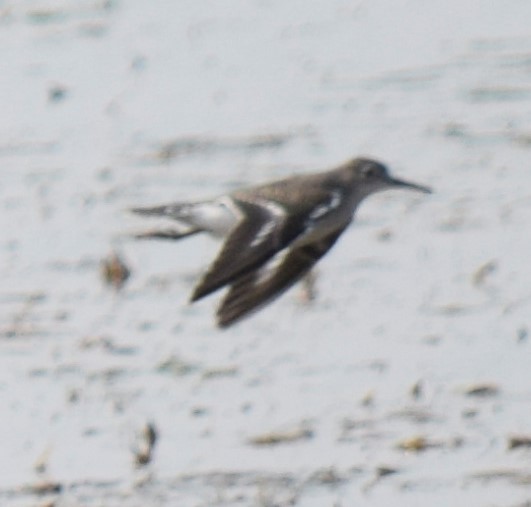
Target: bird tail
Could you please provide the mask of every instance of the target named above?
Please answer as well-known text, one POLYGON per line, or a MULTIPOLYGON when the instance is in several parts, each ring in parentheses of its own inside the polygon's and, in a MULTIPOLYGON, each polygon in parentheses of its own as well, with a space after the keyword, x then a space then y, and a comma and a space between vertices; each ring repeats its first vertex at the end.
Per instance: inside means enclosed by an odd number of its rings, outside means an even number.
POLYGON ((166 205, 151 207, 145 207, 131 208, 130 211, 136 214, 147 216, 156 216, 160 217, 162 216, 172 218, 178 218, 178 212, 180 207, 182 206, 173 204, 174 205, 166 205))
POLYGON ((134 237, 136 239, 153 239, 176 240, 181 239, 185 237, 193 235, 202 231, 196 228, 189 228, 185 230, 170 229, 158 230, 153 230, 135 234, 134 237))
POLYGON ((137 214, 149 217, 160 217, 175 220, 176 224, 171 228, 151 230, 133 235, 138 239, 156 239, 177 240, 204 231, 187 220, 186 219, 186 212, 189 208, 189 204, 171 204, 152 207, 147 207, 131 208, 130 211, 137 214))

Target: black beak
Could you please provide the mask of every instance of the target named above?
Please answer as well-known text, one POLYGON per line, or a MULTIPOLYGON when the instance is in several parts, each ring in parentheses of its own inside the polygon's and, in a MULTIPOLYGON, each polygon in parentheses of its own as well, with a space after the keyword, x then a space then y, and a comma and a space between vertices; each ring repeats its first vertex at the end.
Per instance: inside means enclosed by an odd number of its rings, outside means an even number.
POLYGON ((389 182, 391 186, 396 187, 409 188, 409 189, 429 194, 432 193, 431 188, 406 181, 398 179, 393 178, 389 178, 389 182))

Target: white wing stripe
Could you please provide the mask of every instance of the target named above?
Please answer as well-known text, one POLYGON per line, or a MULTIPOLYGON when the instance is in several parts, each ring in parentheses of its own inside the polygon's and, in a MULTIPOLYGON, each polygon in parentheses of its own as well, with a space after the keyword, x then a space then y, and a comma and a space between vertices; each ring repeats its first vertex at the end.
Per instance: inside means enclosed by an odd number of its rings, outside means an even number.
POLYGON ((342 193, 338 190, 333 191, 329 202, 320 206, 319 206, 312 211, 309 216, 310 220, 314 221, 322 217, 340 206, 343 199, 342 193))
POLYGON ((266 210, 271 215, 271 219, 262 225, 249 245, 252 248, 257 247, 266 241, 269 237, 277 228, 280 223, 284 221, 287 214, 285 208, 277 202, 263 199, 252 201, 266 210))

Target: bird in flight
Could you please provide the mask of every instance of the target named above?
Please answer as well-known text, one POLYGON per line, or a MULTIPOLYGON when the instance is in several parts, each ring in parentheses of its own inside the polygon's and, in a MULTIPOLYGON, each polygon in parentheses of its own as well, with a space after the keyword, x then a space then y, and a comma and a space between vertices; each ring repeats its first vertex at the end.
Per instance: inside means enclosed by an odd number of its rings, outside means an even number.
POLYGON ((227 327, 263 307, 278 297, 306 274, 331 248, 353 219, 356 209, 364 198, 379 191, 402 188, 431 193, 431 188, 391 177, 385 165, 370 158, 355 158, 333 169, 318 173, 299 175, 266 184, 246 188, 209 200, 194 202, 181 202, 152 207, 132 208, 133 212, 144 216, 169 218, 174 221, 174 228, 148 231, 136 237, 175 240, 203 232, 222 238, 224 241, 219 253, 192 292, 191 303, 199 300, 224 287, 229 287, 217 311, 217 323, 219 327, 227 327))

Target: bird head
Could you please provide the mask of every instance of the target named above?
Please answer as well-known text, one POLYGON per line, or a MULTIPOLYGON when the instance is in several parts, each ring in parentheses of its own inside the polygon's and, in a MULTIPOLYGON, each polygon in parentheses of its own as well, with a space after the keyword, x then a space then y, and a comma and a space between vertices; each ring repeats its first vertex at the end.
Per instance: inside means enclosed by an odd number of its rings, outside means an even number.
POLYGON ((433 191, 428 187, 392 177, 385 165, 375 160, 367 158, 358 158, 351 161, 347 164, 352 181, 358 188, 361 193, 366 196, 376 192, 394 188, 402 188, 409 189, 425 193, 430 193, 433 191))

